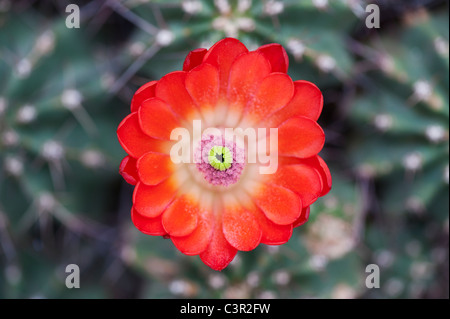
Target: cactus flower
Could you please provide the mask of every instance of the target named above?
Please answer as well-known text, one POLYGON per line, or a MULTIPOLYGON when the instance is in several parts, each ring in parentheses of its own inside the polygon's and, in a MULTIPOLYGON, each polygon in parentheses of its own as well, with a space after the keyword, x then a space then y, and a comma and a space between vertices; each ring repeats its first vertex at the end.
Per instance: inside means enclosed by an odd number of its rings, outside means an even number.
POLYGON ((120 173, 128 183, 135 185, 131 218, 135 226, 145 234, 170 238, 178 250, 187 255, 198 255, 205 264, 215 270, 222 270, 231 262, 238 251, 251 251, 260 244, 281 245, 289 241, 294 228, 306 222, 309 215, 309 207, 320 197, 328 193, 331 187, 331 175, 326 164, 318 154, 324 146, 325 136, 317 121, 322 110, 323 98, 319 89, 312 83, 305 81, 293 81, 287 74, 289 58, 280 44, 265 45, 252 52, 236 39, 225 38, 208 49, 197 49, 190 52, 185 59, 182 71, 171 72, 157 81, 149 82, 137 90, 131 102, 131 113, 120 124, 117 130, 119 142, 127 153, 120 166, 120 173))

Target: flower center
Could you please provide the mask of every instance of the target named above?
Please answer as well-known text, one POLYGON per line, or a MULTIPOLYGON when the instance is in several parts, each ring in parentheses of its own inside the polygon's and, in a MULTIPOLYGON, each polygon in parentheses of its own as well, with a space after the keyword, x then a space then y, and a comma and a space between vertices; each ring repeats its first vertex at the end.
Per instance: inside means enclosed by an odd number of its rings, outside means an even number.
POLYGON ((223 136, 213 135, 203 135, 195 153, 196 165, 197 169, 201 172, 205 180, 210 184, 216 186, 229 186, 236 183, 239 179, 245 165, 244 162, 245 156, 244 151, 241 147, 237 146, 235 142, 226 140, 223 136))
POLYGON ((210 165, 217 170, 223 171, 230 168, 233 162, 232 154, 230 150, 226 147, 222 146, 213 146, 210 151, 209 153, 208 160, 210 165))

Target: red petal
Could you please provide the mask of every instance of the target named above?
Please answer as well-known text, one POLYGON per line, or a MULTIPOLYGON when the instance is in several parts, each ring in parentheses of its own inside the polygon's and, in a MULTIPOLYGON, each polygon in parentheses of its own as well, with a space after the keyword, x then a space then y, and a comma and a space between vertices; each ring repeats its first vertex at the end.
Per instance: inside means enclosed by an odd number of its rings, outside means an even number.
POLYGON ((303 207, 311 205, 320 195, 322 191, 322 184, 320 174, 313 168, 304 164, 297 164, 295 165, 283 165, 279 166, 277 171, 273 176, 273 182, 278 185, 285 187, 293 191, 299 195, 301 199, 303 207))
POLYGON ((138 112, 140 126, 144 133, 154 138, 166 140, 170 140, 170 134, 174 128, 180 127, 179 121, 176 118, 169 105, 163 101, 157 98, 152 98, 143 102, 138 112))
POLYGON ((152 81, 145 84, 138 89, 135 93, 132 99, 131 104, 131 111, 132 113, 138 111, 139 108, 142 102, 149 98, 154 97, 155 93, 155 89, 157 82, 158 81, 152 81))
POLYGON ((316 121, 317 121, 322 111, 323 105, 323 97, 321 92, 317 86, 310 82, 306 81, 294 81, 294 94, 290 102, 284 107, 271 116, 268 120, 268 126, 272 127, 276 127, 283 122, 290 118, 297 116, 304 116, 316 121))
POLYGON ((305 117, 296 117, 289 119, 283 123, 278 128, 278 150, 281 155, 291 156, 295 156, 303 158, 307 158, 318 154, 322 149, 325 142, 325 135, 321 127, 317 123, 310 119, 305 117))
POLYGON ((286 225, 291 224, 297 220, 300 215, 302 208, 300 197, 288 189, 280 186, 274 185, 261 184, 259 188, 252 197, 257 206, 264 212, 265 216, 273 222, 280 225, 286 225))
POLYGON ((164 76, 158 83, 156 87, 156 96, 169 104, 174 112, 183 118, 189 120, 193 117, 198 116, 198 111, 197 113, 196 107, 191 97, 187 91, 185 85, 186 75, 187 73, 183 71, 175 71, 164 76))
POLYGON ((136 161, 133 157, 129 156, 127 156, 120 162, 119 172, 125 180, 127 182, 132 185, 136 185, 136 184, 139 180, 137 169, 137 165, 136 161))
POLYGON ((170 237, 175 246, 183 253, 187 255, 197 255, 205 251, 211 241, 212 233, 213 232, 211 218, 209 218, 208 214, 204 214, 199 217, 197 227, 190 235, 182 237, 170 237))
POLYGON ((172 142, 163 141, 154 139, 144 134, 140 127, 137 113, 132 113, 125 118, 119 125, 117 132, 118 139, 121 145, 128 154, 135 158, 138 158, 148 152, 153 151, 163 153, 168 153, 170 146, 172 142))
POLYGON ((224 236, 222 229, 222 223, 218 217, 214 224, 213 232, 211 238, 210 242, 206 249, 200 255, 201 260, 209 267, 215 270, 221 270, 225 268, 233 259, 237 253, 237 249, 230 245, 224 236))
POLYGON ((271 67, 269 63, 261 53, 255 51, 253 52, 245 53, 238 57, 231 66, 230 73, 228 91, 228 99, 230 104, 230 108, 242 111, 249 100, 254 95, 262 80, 271 72, 271 67))
POLYGON ((303 208, 302 212, 300 216, 297 220, 293 225, 293 227, 298 227, 304 224, 308 221, 310 214, 310 206, 306 206, 308 207, 303 208))
POLYGON ((200 211, 198 204, 191 199, 186 196, 181 196, 173 201, 167 208, 164 212, 162 216, 162 220, 164 228, 170 236, 186 236, 192 233, 197 226, 197 222, 200 211))
MULTIPOLYGON (((332 181, 331 174, 330 170, 324 160, 318 155, 309 158, 301 159, 301 162, 310 166, 317 170, 317 171, 322 179, 322 184, 323 188, 322 192, 319 196, 325 196, 331 189, 332 181)), ((282 160, 283 162, 287 162, 283 159, 282 160)))
POLYGON ((208 50, 204 48, 199 48, 189 52, 183 64, 183 71, 189 71, 202 63, 204 57, 208 50))
POLYGON ((204 58, 202 62, 211 64, 217 67, 219 71, 220 85, 220 96, 225 97, 227 93, 228 85, 229 74, 232 64, 237 57, 243 53, 248 52, 248 49, 239 40, 232 38, 226 38, 221 40, 216 43, 209 49, 204 58))
POLYGON ((137 184, 134 191, 133 198, 134 208, 141 214, 147 217, 153 218, 159 216, 167 207, 171 202, 175 196, 176 190, 172 181, 169 179, 155 186, 148 186, 141 182, 137 184))
POLYGON ((286 243, 290 238, 292 234, 293 229, 292 224, 288 225, 280 225, 276 224, 269 220, 261 210, 256 207, 248 207, 249 211, 252 212, 261 229, 262 233, 261 239, 261 243, 269 245, 278 245, 286 243))
POLYGON ((278 225, 272 222, 266 218, 264 222, 260 221, 260 226, 262 230, 262 234, 261 241, 262 244, 273 245, 281 245, 287 243, 291 237, 293 232, 293 224, 285 225, 278 225))
POLYGON ((198 66, 187 74, 186 81, 186 88, 189 93, 194 101, 200 109, 207 108, 213 108, 216 104, 218 99, 219 89, 219 73, 217 68, 209 64, 204 63, 198 66))
POLYGON ((272 73, 263 79, 253 98, 246 107, 246 112, 250 115, 253 122, 257 122, 280 109, 290 101, 294 92, 294 85, 290 77, 283 73, 272 73))
POLYGON ((332 187, 332 178, 331 173, 327 165, 323 159, 319 156, 317 156, 320 166, 323 169, 319 170, 318 170, 322 177, 323 185, 323 189, 321 195, 322 196, 326 196, 324 195, 328 194, 332 187))
POLYGON ((260 242, 262 232, 260 227, 252 213, 249 212, 241 207, 229 206, 230 207, 225 207, 223 215, 223 232, 225 237, 230 244, 238 250, 249 251, 257 247, 260 242))
POLYGON ((285 50, 280 44, 273 43, 271 44, 263 45, 256 50, 261 52, 266 58, 270 63, 272 68, 272 72, 281 72, 286 73, 288 69, 289 63, 288 55, 285 50))
POLYGON ((169 155, 165 154, 157 153, 153 152, 149 152, 142 156, 137 162, 138 171, 141 182, 147 185, 156 185, 171 176, 173 172, 173 163, 171 160, 169 155))
POLYGON ((162 236, 167 234, 165 230, 162 225, 161 215, 154 218, 149 218, 143 215, 142 215, 133 208, 131 212, 131 218, 133 223, 138 230, 145 234, 149 235, 158 236, 162 236))
POLYGON ((295 164, 305 164, 317 170, 321 177, 323 188, 320 196, 324 196, 331 190, 332 182, 332 178, 330 170, 325 162, 320 156, 317 155, 310 158, 305 159, 293 158, 279 157, 279 164, 284 164, 288 165, 295 164))

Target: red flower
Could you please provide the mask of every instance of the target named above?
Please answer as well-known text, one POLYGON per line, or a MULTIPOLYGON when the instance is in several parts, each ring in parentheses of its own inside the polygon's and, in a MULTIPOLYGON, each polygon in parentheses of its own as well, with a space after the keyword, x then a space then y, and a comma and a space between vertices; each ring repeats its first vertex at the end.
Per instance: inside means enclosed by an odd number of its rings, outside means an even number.
POLYGON ((261 244, 278 245, 288 242, 294 228, 307 222, 309 214, 309 206, 331 189, 331 176, 326 164, 318 155, 324 144, 325 137, 322 129, 316 122, 322 110, 323 100, 320 90, 312 83, 305 81, 294 81, 286 74, 288 67, 288 56, 280 44, 269 44, 251 52, 237 39, 227 38, 218 42, 208 50, 200 49, 189 52, 182 70, 170 73, 159 80, 147 83, 136 92, 131 103, 131 113, 120 124, 117 131, 119 141, 127 154, 120 166, 120 173, 129 184, 136 185, 133 196, 132 221, 139 230, 146 234, 170 237, 175 246, 186 255, 198 255, 205 264, 216 270, 221 270, 229 264, 238 250, 249 251, 261 244), (261 174, 261 168, 268 165, 261 158, 258 148, 256 162, 251 162, 250 134, 239 143, 225 135, 201 132, 199 140, 191 139, 185 146, 173 132, 178 128, 185 128, 184 132, 195 135, 196 123, 202 123, 202 129, 215 126, 221 134, 228 128, 255 129, 258 145, 267 146, 279 165, 271 174, 261 174), (175 145, 180 149, 193 151, 188 157, 192 160, 179 163, 173 159, 175 145), (267 134, 270 128, 278 128, 278 148, 272 148, 272 135, 267 134), (257 129, 267 129, 262 136, 257 129))

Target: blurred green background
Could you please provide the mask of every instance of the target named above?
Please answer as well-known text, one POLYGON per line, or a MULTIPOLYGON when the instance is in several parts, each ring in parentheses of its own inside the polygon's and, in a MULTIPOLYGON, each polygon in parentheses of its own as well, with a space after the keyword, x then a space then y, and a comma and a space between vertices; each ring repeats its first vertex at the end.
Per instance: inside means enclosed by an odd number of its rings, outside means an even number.
POLYGON ((215 0, 185 0, 161 1, 139 0, 48 1, 0 0, 0 298, 449 298, 449 5, 445 0, 296 0, 215 0), (313 205, 309 222, 295 230, 290 241, 282 246, 260 246, 250 253, 239 253, 230 266, 221 272, 212 271, 196 257, 184 256, 167 240, 142 234, 130 222, 132 187, 124 182, 118 172, 119 163, 125 154, 117 141, 115 131, 122 118, 128 114, 132 94, 141 85, 182 67, 183 59, 191 49, 210 46, 225 36, 238 37, 250 50, 271 42, 283 44, 290 56, 289 73, 294 80, 308 80, 317 84, 324 94, 324 111, 319 121, 326 131, 327 143, 321 154, 330 166, 334 181, 332 192, 313 205), (79 5, 81 12, 80 29, 65 27, 66 6, 71 3, 79 5), (65 266, 76 263, 81 269, 80 289, 67 289, 65 266), (366 5, 376 2, 380 9, 380 28, 366 28, 366 5), (377 264, 380 269, 380 288, 368 289, 365 284, 367 264, 377 264))

